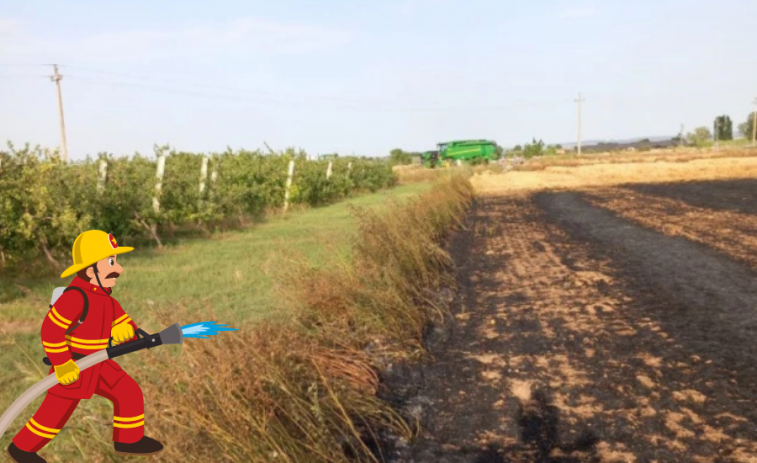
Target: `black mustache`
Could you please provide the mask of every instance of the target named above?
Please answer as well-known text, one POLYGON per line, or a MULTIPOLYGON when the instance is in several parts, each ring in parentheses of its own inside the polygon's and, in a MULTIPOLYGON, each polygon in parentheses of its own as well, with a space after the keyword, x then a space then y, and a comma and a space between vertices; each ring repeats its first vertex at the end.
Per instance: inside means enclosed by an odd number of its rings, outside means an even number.
POLYGON ((117 278, 121 275, 119 273, 113 272, 109 274, 104 278, 108 279, 113 278, 117 278))

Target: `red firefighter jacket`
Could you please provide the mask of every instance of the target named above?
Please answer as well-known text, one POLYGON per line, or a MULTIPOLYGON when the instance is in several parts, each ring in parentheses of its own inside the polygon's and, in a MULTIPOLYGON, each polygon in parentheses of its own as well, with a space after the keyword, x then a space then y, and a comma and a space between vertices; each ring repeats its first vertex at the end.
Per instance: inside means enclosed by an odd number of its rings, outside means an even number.
MULTIPOLYGON (((110 296, 110 289, 105 295, 100 287, 75 277, 69 286, 76 286, 83 289, 89 301, 88 313, 84 322, 69 334, 64 334, 71 326, 76 326, 83 312, 84 304, 81 294, 77 291, 67 291, 57 300, 44 319, 41 331, 42 344, 47 356, 54 366, 63 364, 72 359, 71 352, 86 355, 107 348, 112 327, 119 324, 130 323, 136 332, 137 326, 124 311, 118 302, 110 296)), ((102 368, 104 364, 116 370, 122 371, 115 361, 107 361, 80 372, 80 379, 69 386, 57 385, 49 392, 63 397, 87 399, 93 395, 102 368)), ((51 374, 55 368, 50 369, 51 374)))

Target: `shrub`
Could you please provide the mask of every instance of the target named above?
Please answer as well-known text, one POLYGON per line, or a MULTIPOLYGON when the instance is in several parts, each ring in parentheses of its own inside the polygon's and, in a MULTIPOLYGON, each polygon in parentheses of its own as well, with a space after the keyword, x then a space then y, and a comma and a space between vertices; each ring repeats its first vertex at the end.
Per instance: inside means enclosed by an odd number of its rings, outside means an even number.
POLYGON ((165 147, 156 147, 156 156, 150 158, 137 154, 131 157, 116 157, 104 153, 93 159, 64 164, 55 153, 27 145, 19 150, 10 145, 8 151, 0 153, 0 243, 0 270, 34 258, 43 253, 51 262, 68 257, 72 243, 80 232, 93 228, 110 232, 126 242, 149 237, 161 245, 160 235, 163 230, 185 225, 213 226, 229 218, 258 218, 268 211, 283 206, 289 160, 296 161, 291 198, 291 203, 312 206, 328 204, 353 195, 394 186, 398 180, 387 162, 360 158, 339 158, 334 161, 330 178, 326 176, 328 161, 309 161, 305 153, 291 150, 276 154, 263 154, 258 151, 229 151, 208 156, 208 172, 204 192, 200 192, 200 175, 204 154, 177 152, 165 147), (155 210, 157 155, 165 155, 165 167, 161 192, 158 196, 159 208, 155 210), (101 162, 107 162, 107 172, 103 188, 99 188, 101 162))

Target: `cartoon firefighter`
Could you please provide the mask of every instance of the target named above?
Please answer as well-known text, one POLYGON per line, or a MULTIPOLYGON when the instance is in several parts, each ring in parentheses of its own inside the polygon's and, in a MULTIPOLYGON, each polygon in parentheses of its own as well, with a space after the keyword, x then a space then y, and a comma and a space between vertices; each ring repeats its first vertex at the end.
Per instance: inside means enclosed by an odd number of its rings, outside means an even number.
POLYGON ((144 456, 160 453, 164 447, 161 443, 144 435, 145 415, 143 395, 140 386, 114 361, 109 359, 81 372, 75 362, 90 354, 106 349, 111 338, 114 346, 135 340, 136 325, 112 296, 112 289, 124 269, 117 263, 117 256, 132 251, 132 247, 119 247, 113 235, 95 229, 79 234, 73 245, 73 265, 62 274, 61 279, 76 273, 72 282, 52 305, 42 324, 41 333, 42 344, 47 356, 45 362, 51 365, 50 374, 54 373, 59 383, 49 389, 40 408, 13 439, 6 453, 17 463, 45 463, 36 453, 59 433, 81 400, 91 398, 93 394, 108 398, 114 405, 113 436, 115 453, 144 456))

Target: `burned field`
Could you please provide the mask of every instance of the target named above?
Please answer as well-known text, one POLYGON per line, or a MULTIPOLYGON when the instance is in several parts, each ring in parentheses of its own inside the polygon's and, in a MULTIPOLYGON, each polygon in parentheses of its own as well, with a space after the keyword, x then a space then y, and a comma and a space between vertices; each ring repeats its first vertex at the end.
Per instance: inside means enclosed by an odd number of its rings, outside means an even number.
POLYGON ((433 358, 416 369, 414 385, 395 397, 400 407, 415 414, 421 425, 418 438, 411 444, 394 449, 391 461, 400 462, 757 462, 757 251, 757 180, 727 181, 609 187, 579 191, 516 193, 480 197, 469 215, 467 227, 450 246, 458 268, 458 291, 449 325, 435 329, 444 338, 429 345, 433 358))

